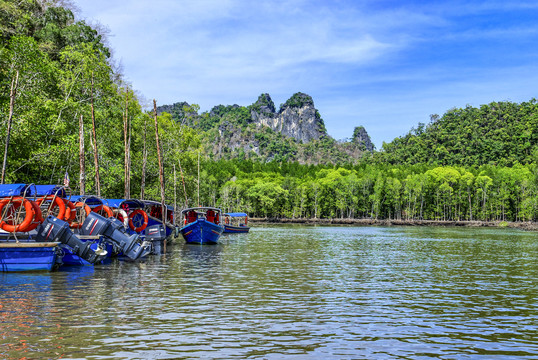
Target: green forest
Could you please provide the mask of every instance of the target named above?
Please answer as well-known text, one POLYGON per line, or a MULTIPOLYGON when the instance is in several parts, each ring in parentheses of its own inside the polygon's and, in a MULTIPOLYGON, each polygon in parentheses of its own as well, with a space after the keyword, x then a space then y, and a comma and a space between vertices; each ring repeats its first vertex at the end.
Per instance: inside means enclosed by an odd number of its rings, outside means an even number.
MULTIPOLYGON (((158 133, 166 202, 179 208, 200 205, 221 207, 225 211, 245 211, 252 217, 303 219, 343 218, 363 219, 510 221, 535 221, 538 215, 537 196, 538 123, 537 104, 534 98, 525 103, 497 102, 475 108, 450 109, 443 116, 431 115, 429 124, 418 123, 417 128, 372 152, 335 154, 334 140, 327 138, 304 148, 313 154, 312 159, 334 159, 329 162, 298 163, 294 154, 298 147, 289 139, 268 143, 268 148, 278 155, 263 159, 240 156, 217 159, 202 145, 217 135, 216 128, 237 112, 236 122, 241 123, 245 114, 236 110, 203 120, 196 127, 183 115, 184 122, 169 113, 154 114, 152 103, 138 94, 125 79, 107 44, 106 35, 91 25, 76 19, 73 11, 57 2, 0 0, 0 143, 2 151, 2 183, 62 184, 66 171, 70 177, 70 186, 74 194, 93 194, 108 198, 131 198, 160 199, 159 163, 156 139, 158 133)), ((184 115, 198 112, 197 104, 183 108, 184 115)), ((262 140, 269 135, 261 132, 253 136, 262 140)))

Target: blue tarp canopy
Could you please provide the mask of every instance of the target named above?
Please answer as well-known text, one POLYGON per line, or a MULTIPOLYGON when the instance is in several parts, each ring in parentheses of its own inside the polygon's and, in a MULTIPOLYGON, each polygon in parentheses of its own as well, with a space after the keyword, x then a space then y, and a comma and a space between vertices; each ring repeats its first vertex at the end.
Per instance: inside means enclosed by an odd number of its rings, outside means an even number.
POLYGON ((114 208, 120 208, 121 203, 126 199, 106 199, 104 200, 107 205, 108 206, 114 208))
MULTIPOLYGON (((161 203, 156 201, 148 200, 142 200, 143 203, 147 205, 154 205, 161 206, 161 203)), ((170 211, 174 210, 173 206, 167 205, 165 203, 165 207, 166 206, 168 211, 170 211)))
POLYGON ((32 189, 26 184, 1 184, 0 187, 0 197, 19 196, 23 196, 25 192, 27 197, 32 195, 32 189))
POLYGON ((88 195, 74 195, 70 197, 70 201, 74 203, 75 202, 84 202, 86 205, 91 206, 96 206, 103 205, 103 199, 100 198, 96 196, 88 195))
POLYGON ((245 213, 225 213, 224 216, 237 217, 247 217, 247 214, 245 213))
POLYGON ((30 186, 30 190, 31 189, 35 186, 37 196, 57 195, 59 197, 65 198, 66 194, 65 190, 62 186, 58 185, 34 185, 34 186, 30 186))
POLYGON ((132 209, 142 209, 144 208, 144 204, 142 201, 135 199, 124 199, 120 204, 119 208, 121 208, 126 211, 128 211, 132 209))

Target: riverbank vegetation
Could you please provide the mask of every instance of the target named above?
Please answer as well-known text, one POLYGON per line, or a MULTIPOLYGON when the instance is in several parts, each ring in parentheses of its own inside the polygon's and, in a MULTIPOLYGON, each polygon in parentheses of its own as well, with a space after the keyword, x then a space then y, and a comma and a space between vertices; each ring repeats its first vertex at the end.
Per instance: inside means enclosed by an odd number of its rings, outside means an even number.
POLYGON ((538 190, 535 165, 518 165, 511 167, 502 167, 487 165, 478 168, 428 165, 389 165, 372 163, 368 164, 335 166, 308 166, 295 163, 269 163, 265 164, 248 161, 220 161, 204 163, 204 176, 214 181, 204 184, 204 202, 209 203, 215 202, 218 206, 236 211, 243 209, 258 217, 287 218, 358 218, 412 220, 477 221, 532 221, 536 219, 538 190))
MULTIPOLYGON (((320 141, 308 148, 313 154, 312 159, 340 159, 336 162, 299 163, 294 161, 292 140, 283 138, 282 143, 270 142, 275 155, 264 159, 242 155, 219 160, 202 150, 205 137, 214 136, 221 121, 231 121, 227 116, 220 116, 215 123, 208 120, 194 129, 187 116, 178 122, 166 111, 157 117, 165 184, 166 202, 177 206, 214 205, 229 211, 247 211, 251 216, 296 219, 375 219, 462 221, 535 221, 538 216, 538 185, 536 161, 538 157, 538 106, 535 100, 519 104, 509 102, 493 103, 476 108, 452 109, 442 116, 433 115, 429 124, 420 124, 406 135, 384 145, 380 150, 349 161, 349 157, 332 154, 336 148, 320 141)), ((153 109, 128 83, 112 56, 101 28, 76 19, 68 8, 33 0, 11 1, 0 0, 0 139, 3 151, 3 183, 61 183, 65 173, 69 173, 74 193, 91 193, 110 198, 136 197, 159 199, 159 166, 156 147, 153 109)), ((199 108, 195 105, 181 109, 186 114, 196 114, 199 108)), ((256 139, 263 143, 264 134, 261 130, 256 139)))

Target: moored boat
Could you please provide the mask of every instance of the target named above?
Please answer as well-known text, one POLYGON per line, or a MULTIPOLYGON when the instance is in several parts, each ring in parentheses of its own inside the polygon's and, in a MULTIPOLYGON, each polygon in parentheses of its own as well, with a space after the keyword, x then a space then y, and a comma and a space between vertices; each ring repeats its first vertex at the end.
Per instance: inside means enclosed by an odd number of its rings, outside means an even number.
POLYGON ((159 224, 165 225, 164 226, 167 238, 171 238, 174 234, 175 228, 175 220, 174 207, 165 204, 165 220, 163 223, 162 218, 163 212, 161 203, 156 201, 146 200, 141 200, 144 204, 144 208, 148 216, 148 227, 159 224))
POLYGON ((7 272, 42 271, 51 271, 60 265, 58 255, 60 252, 58 247, 60 242, 36 242, 32 240, 22 241, 16 241, 0 242, 0 272, 7 272))
POLYGON ((202 244, 216 244, 224 230, 224 227, 220 225, 221 210, 219 208, 209 207, 197 207, 182 210, 182 215, 184 219, 184 226, 179 230, 187 243, 202 244))
POLYGON ((245 213, 223 213, 224 221, 224 233, 248 233, 250 229, 248 225, 248 215, 245 213))

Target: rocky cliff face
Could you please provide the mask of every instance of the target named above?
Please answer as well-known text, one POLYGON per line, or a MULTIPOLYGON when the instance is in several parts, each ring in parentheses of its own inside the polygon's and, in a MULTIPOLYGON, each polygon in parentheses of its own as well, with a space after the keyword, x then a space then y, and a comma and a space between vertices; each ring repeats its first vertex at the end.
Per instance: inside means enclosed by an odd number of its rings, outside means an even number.
POLYGON ((259 144, 252 134, 247 134, 238 126, 228 121, 223 121, 218 128, 218 138, 212 144, 213 152, 220 157, 225 153, 243 152, 245 154, 254 153, 258 156, 260 154, 259 149, 259 144))
POLYGON ((370 152, 374 152, 375 147, 371 141, 371 139, 364 127, 360 126, 356 127, 355 127, 352 139, 352 142, 358 145, 361 150, 365 150, 370 152))
POLYGON ((323 121, 314 106, 314 102, 309 95, 302 93, 295 93, 281 108, 277 114, 274 104, 269 94, 262 94, 258 99, 251 107, 251 113, 252 121, 260 126, 267 126, 276 132, 280 133, 285 136, 294 138, 298 141, 305 143, 318 139, 322 136, 327 134, 323 121))
POLYGON ((256 102, 250 106, 228 105, 217 105, 208 112, 197 114, 198 105, 190 105, 184 102, 158 108, 158 112, 166 111, 172 113, 172 118, 201 132, 203 145, 208 155, 217 159, 224 158, 236 158, 257 159, 261 161, 296 161, 309 164, 347 162, 358 161, 365 153, 374 151, 374 147, 364 127, 356 127, 351 141, 336 141, 328 135, 323 121, 310 96, 300 92, 295 94, 277 109, 269 94, 261 94, 256 102))

